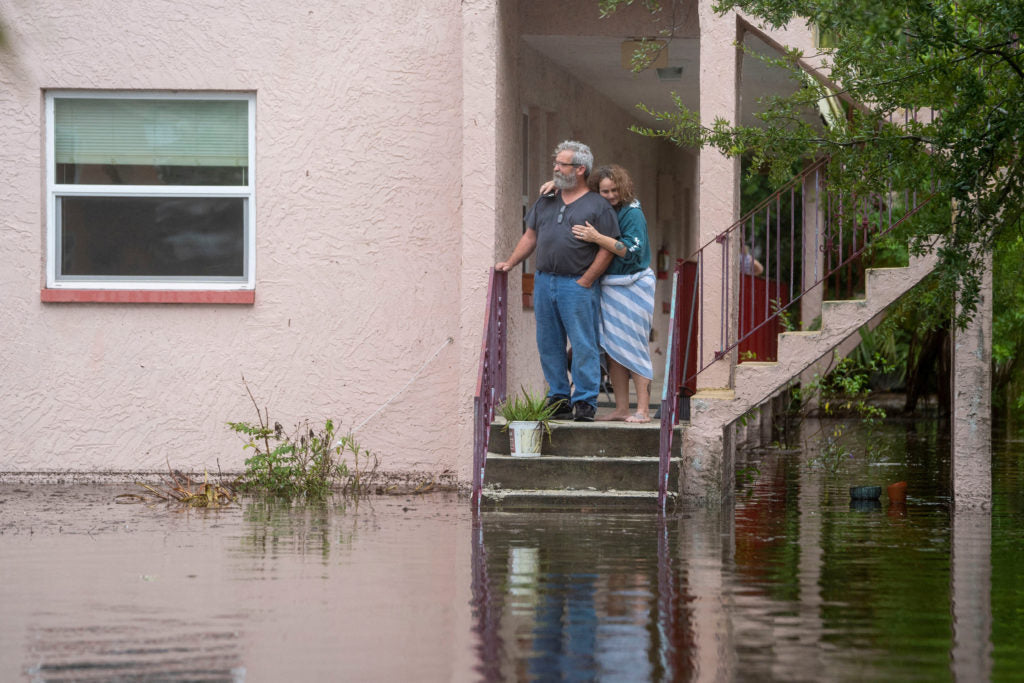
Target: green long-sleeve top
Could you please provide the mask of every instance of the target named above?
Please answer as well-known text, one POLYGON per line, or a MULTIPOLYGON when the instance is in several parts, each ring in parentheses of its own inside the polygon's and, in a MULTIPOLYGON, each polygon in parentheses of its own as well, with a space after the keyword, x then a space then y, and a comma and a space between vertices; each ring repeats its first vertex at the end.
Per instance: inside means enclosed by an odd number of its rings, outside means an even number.
POLYGON ((619 240, 626 246, 627 252, 625 256, 614 258, 605 273, 619 275, 636 273, 649 267, 651 256, 647 232, 646 220, 638 200, 634 200, 629 206, 624 205, 619 208, 617 214, 619 224, 620 236, 619 240))

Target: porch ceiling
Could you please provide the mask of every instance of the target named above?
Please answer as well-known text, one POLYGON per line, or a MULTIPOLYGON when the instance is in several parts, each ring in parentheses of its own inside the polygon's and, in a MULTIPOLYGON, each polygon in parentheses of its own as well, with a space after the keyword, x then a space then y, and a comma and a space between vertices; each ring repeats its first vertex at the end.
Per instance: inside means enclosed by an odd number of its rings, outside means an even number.
MULTIPOLYGON (((652 119, 636 108, 636 103, 643 103, 657 111, 670 110, 674 107, 671 93, 676 92, 689 109, 699 110, 699 40, 695 38, 672 38, 668 48, 668 66, 683 68, 681 80, 661 81, 653 68, 636 74, 621 66, 621 44, 628 36, 544 35, 524 35, 523 40, 532 48, 633 115, 641 125, 651 124, 652 119)), ((790 94, 798 87, 785 69, 767 65, 749 54, 744 56, 741 89, 741 122, 745 125, 758 125, 753 115, 762 108, 757 101, 768 94, 790 94)), ((775 51, 755 36, 746 34, 744 44, 754 52, 777 57, 775 51)), ((809 113, 810 119, 816 119, 815 113, 809 113)))

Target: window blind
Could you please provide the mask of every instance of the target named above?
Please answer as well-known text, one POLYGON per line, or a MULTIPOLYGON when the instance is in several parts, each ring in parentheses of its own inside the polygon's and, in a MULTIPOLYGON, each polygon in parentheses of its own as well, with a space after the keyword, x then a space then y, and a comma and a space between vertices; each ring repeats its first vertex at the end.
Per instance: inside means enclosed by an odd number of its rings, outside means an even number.
POLYGON ((248 101, 240 100, 115 99, 110 98, 54 98, 55 154, 57 164, 108 164, 121 165, 246 167, 248 163, 248 101))

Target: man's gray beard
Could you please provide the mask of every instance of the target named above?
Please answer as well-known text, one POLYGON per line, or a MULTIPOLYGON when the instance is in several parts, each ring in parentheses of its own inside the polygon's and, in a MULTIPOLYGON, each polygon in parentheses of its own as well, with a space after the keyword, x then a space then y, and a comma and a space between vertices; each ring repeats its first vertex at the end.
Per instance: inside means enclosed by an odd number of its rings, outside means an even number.
POLYGON ((556 171, 553 174, 553 182, 556 188, 563 191, 573 189, 576 185, 576 178, 575 174, 571 175, 567 175, 556 171))

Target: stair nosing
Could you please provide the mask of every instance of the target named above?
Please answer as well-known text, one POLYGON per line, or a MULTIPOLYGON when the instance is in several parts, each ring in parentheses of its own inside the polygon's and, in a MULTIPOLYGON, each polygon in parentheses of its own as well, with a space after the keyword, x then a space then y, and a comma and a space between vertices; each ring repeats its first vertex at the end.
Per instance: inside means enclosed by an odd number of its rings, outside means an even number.
MULTIPOLYGON (((530 495, 552 497, 576 497, 593 496, 609 498, 613 497, 634 498, 657 498, 658 490, 617 489, 600 489, 596 490, 584 489, 496 489, 484 487, 483 491, 484 495, 522 497, 530 495)), ((675 492, 667 492, 667 495, 675 495, 675 492)))
MULTIPOLYGON (((553 462, 558 461, 567 461, 578 462, 582 460, 595 461, 606 461, 618 463, 625 462, 637 462, 644 463, 657 462, 661 457, 657 455, 645 456, 595 456, 547 455, 543 453, 539 456, 530 457, 514 456, 509 454, 488 452, 487 456, 489 460, 493 458, 502 460, 530 462, 543 461, 553 462)), ((669 457, 670 462, 683 460, 679 457, 669 457)))

